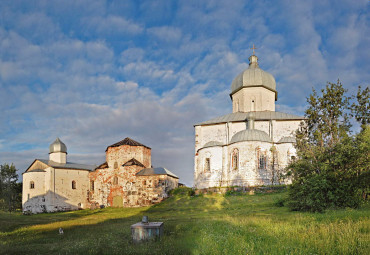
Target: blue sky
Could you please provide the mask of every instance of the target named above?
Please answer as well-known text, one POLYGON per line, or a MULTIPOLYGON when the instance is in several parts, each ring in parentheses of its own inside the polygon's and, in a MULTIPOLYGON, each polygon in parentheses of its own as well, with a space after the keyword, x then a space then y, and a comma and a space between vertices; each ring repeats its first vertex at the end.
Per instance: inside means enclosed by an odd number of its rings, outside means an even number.
POLYGON ((321 89, 328 81, 334 82, 339 78, 350 93, 354 94, 358 85, 369 86, 370 76, 370 53, 369 4, 368 0, 318 1, 198 1, 102 1, 98 0, 30 1, 0 1, 0 164, 13 162, 22 173, 35 158, 48 158, 48 145, 58 137, 67 144, 69 161, 81 163, 99 164, 105 161, 104 148, 128 136, 151 147, 153 165, 166 167, 180 177, 180 181, 192 186, 194 146, 194 124, 232 111, 229 95, 231 82, 236 75, 247 67, 248 58, 251 54, 250 46, 254 43, 261 68, 273 74, 277 82, 278 93, 277 110, 302 115, 306 106, 306 98, 314 88, 321 89))

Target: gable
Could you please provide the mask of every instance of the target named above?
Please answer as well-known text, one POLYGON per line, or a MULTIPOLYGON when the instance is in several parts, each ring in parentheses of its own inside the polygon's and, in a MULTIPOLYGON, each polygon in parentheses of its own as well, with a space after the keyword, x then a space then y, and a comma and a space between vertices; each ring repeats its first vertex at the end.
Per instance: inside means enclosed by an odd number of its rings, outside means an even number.
POLYGON ((37 159, 35 159, 33 163, 29 166, 25 172, 27 172, 38 169, 40 170, 44 170, 49 167, 48 165, 44 163, 37 159))

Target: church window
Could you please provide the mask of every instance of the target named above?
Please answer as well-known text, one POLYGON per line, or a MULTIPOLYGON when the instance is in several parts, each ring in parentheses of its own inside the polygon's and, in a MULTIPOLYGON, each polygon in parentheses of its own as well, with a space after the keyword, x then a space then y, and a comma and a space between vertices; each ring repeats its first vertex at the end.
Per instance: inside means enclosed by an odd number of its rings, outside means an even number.
POLYGON ((146 184, 146 180, 144 180, 143 183, 144 187, 146 184))
POLYGON ((33 181, 31 181, 30 184, 30 189, 34 189, 35 186, 33 181))
POLYGON ((90 181, 90 190, 93 191, 94 191, 94 181, 90 181))
POLYGON ((118 163, 116 162, 114 162, 114 169, 118 168, 118 163))
POLYGON ((266 169, 266 155, 260 152, 259 155, 259 159, 258 164, 259 162, 258 166, 259 164, 259 169, 266 169))
POLYGON ((232 168, 233 170, 237 170, 239 165, 238 155, 239 153, 238 149, 234 149, 232 155, 232 168))
POLYGON ((118 184, 118 178, 116 175, 113 180, 113 184, 116 185, 118 184))
POLYGON ((72 189, 76 189, 76 181, 72 181, 72 189))
POLYGON ((204 172, 209 172, 210 170, 210 158, 207 158, 205 159, 204 172))

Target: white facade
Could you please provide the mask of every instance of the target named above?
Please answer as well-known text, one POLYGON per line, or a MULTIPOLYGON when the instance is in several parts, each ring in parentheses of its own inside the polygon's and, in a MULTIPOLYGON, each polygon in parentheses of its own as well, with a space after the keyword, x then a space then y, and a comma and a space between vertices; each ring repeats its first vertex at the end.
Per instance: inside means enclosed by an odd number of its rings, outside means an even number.
POLYGON ((276 83, 272 75, 259 68, 256 56, 252 55, 249 59, 250 63, 248 68, 236 77, 232 83, 230 96, 233 102, 233 113, 223 116, 195 125, 195 152, 194 187, 199 188, 204 188, 222 186, 252 186, 285 183, 289 183, 290 179, 284 179, 285 168, 296 155, 294 144, 295 132, 303 119, 302 117, 285 113, 275 112, 275 102, 277 98, 276 83))

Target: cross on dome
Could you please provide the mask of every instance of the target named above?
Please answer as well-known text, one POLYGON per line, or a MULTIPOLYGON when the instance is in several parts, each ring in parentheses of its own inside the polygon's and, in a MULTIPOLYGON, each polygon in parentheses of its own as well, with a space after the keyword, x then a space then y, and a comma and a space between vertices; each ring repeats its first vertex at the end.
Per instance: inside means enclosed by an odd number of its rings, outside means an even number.
POLYGON ((256 48, 254 44, 253 43, 253 47, 249 49, 252 49, 253 51, 253 55, 255 55, 255 49, 257 49, 259 48, 256 48))

